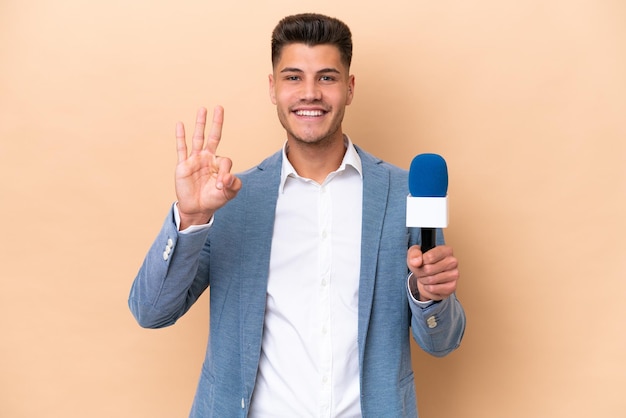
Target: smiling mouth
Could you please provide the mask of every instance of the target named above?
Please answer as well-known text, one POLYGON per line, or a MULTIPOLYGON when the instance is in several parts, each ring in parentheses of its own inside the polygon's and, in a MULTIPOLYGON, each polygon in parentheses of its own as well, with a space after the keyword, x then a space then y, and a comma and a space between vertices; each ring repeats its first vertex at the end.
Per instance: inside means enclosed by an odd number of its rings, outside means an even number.
POLYGON ((326 113, 325 112, 321 110, 297 110, 293 112, 298 116, 311 117, 318 117, 322 116, 326 113))

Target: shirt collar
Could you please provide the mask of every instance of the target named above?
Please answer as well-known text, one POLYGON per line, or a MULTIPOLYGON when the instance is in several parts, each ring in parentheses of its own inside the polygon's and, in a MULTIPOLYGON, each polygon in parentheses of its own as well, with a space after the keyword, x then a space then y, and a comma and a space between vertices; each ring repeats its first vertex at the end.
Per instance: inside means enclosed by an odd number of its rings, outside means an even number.
MULTIPOLYGON (((361 159, 356 150, 350 138, 344 134, 344 145, 346 149, 341 165, 334 173, 337 173, 345 170, 349 166, 354 168, 358 172, 360 177, 362 178, 362 164, 361 159)), ((279 190, 282 194, 286 182, 289 177, 298 178, 300 177, 288 159, 287 156, 288 143, 285 141, 282 152, 282 157, 281 178, 279 190)))

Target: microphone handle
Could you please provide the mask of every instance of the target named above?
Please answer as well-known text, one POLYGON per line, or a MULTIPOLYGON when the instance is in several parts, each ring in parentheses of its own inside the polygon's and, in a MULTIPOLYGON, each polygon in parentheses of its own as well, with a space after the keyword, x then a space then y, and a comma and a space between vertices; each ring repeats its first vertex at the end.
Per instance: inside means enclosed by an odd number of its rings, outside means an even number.
POLYGON ((436 246, 436 228, 421 228, 421 250, 423 254, 436 246))

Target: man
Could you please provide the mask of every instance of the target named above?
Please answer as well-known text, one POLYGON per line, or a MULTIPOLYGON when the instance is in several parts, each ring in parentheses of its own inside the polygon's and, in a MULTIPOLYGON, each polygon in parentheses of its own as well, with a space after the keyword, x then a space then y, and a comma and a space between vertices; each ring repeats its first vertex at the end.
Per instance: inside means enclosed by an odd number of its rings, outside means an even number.
POLYGON ((272 35, 272 73, 269 77, 270 96, 288 138, 282 150, 238 177, 230 173, 232 160, 217 154, 223 119, 222 107, 215 108, 210 131, 205 141, 206 110, 199 109, 189 153, 182 123, 177 125, 178 164, 176 170, 176 202, 134 281, 129 300, 130 307, 141 326, 156 328, 171 325, 184 314, 210 284, 210 333, 206 356, 192 409, 191 417, 358 417, 417 417, 414 380, 411 365, 409 329, 423 350, 441 357, 459 346, 465 327, 465 315, 454 294, 459 275, 452 249, 442 243, 423 255, 419 249, 419 230, 405 227, 407 173, 362 151, 341 131, 344 111, 354 97, 355 79, 349 72, 352 51, 351 32, 344 22, 314 13, 287 17, 278 24, 272 35))

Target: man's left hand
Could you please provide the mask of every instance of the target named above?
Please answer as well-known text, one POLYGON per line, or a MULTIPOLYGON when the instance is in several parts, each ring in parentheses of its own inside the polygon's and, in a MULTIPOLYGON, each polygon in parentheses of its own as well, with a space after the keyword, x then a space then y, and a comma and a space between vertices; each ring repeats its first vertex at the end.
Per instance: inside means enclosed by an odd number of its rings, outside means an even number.
POLYGON ((432 300, 437 301, 442 300, 454 293, 456 289, 459 277, 458 260, 454 257, 452 247, 448 246, 437 246, 433 248, 425 253, 421 252, 420 246, 416 245, 409 248, 407 255, 407 264, 413 275, 410 280, 417 280, 417 286, 419 293, 420 301, 425 301, 432 300))

